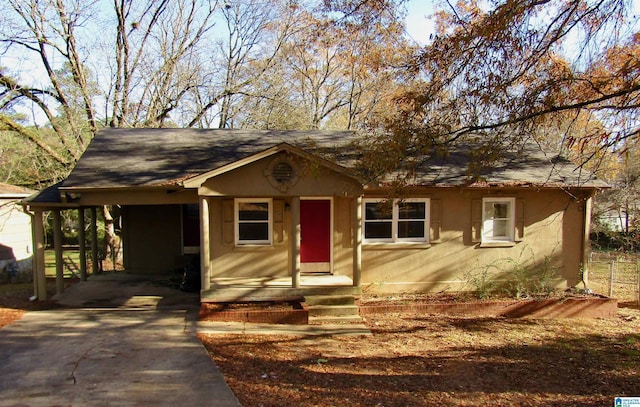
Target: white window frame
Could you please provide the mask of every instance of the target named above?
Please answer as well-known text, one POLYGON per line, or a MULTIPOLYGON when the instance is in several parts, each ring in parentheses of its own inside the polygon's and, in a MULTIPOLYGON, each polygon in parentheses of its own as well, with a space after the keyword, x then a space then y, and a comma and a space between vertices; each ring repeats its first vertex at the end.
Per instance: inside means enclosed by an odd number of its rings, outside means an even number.
MULTIPOLYGON (((273 235, 273 200, 270 198, 236 198, 234 201, 234 212, 235 234, 235 243, 237 246, 254 245, 272 245, 273 235), (240 203, 268 203, 268 217, 267 221, 268 227, 268 239, 264 240, 240 240, 240 203)), ((259 221, 242 221, 242 223, 265 223, 264 219, 259 221)))
POLYGON ((481 241, 490 243, 493 242, 515 242, 515 205, 516 201, 514 197, 490 197, 488 198, 483 198, 482 203, 482 226, 481 241), (509 204, 507 216, 506 218, 487 218, 485 209, 487 204, 492 204, 495 203, 505 203, 509 204), (493 222, 497 220, 507 221, 507 234, 502 236, 493 236, 493 222))
MULTIPOLYGON (((396 199, 393 201, 391 223, 392 229, 390 238, 366 238, 366 223, 368 222, 366 218, 366 207, 367 203, 374 203, 378 204, 386 202, 384 199, 370 198, 363 199, 362 210, 362 243, 428 243, 430 232, 430 198, 408 198, 401 200, 396 199), (425 215, 424 219, 399 219, 399 202, 417 202, 425 204, 425 215), (416 237, 402 238, 398 237, 398 225, 400 221, 424 221, 424 237, 416 237)), ((378 222, 389 222, 389 220, 381 220, 378 222)))

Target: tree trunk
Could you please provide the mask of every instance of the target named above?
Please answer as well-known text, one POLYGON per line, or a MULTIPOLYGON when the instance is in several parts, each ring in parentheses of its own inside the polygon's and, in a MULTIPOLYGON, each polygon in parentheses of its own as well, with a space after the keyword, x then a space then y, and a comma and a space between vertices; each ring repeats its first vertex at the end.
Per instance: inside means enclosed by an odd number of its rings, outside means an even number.
POLYGON ((112 263, 113 270, 116 269, 121 256, 120 245, 120 239, 115 232, 115 228, 114 219, 111 213, 111 207, 106 205, 102 207, 104 220, 105 236, 103 245, 103 253, 105 253, 105 258, 108 258, 112 263))

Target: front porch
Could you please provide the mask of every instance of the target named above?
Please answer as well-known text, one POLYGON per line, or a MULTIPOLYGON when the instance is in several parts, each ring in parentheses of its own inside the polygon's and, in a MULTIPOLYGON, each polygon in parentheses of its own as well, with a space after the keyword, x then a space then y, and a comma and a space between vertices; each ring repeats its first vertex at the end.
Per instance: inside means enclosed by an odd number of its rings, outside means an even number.
POLYGON ((337 275, 304 275, 300 276, 300 287, 292 287, 291 277, 271 278, 212 278, 210 288, 201 291, 201 302, 231 303, 238 302, 250 302, 271 301, 275 302, 296 301, 305 301, 306 297, 319 296, 359 296, 362 292, 360 287, 354 286, 353 280, 347 276, 337 275))
MULTIPOLYGON (((217 304, 222 304, 225 311, 224 304, 233 304, 250 303, 260 308, 259 304, 286 303, 293 307, 290 311, 275 317, 280 318, 291 317, 290 313, 303 314, 304 323, 309 323, 362 322, 354 299, 362 293, 361 287, 354 286, 352 279, 347 276, 335 275, 309 275, 301 274, 298 287, 292 287, 291 277, 273 278, 218 278, 212 279, 210 288, 201 291, 202 310, 213 319, 216 311, 208 311, 217 304)), ((244 312, 235 316, 247 317, 244 312)), ((270 315, 272 311, 267 310, 265 314, 270 315)))

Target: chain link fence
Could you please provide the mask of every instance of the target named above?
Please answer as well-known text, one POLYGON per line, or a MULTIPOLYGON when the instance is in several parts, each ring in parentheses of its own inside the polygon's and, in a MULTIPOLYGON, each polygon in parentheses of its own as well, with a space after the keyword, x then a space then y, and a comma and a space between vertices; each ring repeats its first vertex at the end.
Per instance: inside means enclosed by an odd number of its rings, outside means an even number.
POLYGON ((588 274, 589 287, 595 293, 615 298, 621 303, 634 303, 640 306, 640 254, 624 254, 613 252, 591 252, 590 259, 588 267, 589 275, 588 274))

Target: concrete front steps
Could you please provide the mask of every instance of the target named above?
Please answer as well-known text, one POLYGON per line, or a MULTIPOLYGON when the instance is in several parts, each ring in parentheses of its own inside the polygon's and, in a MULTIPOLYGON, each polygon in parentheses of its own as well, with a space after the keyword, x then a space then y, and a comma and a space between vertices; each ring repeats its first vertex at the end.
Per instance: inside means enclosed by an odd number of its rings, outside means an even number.
POLYGON ((362 319, 359 314, 358 306, 355 303, 355 299, 353 294, 331 294, 327 295, 317 294, 315 295, 305 295, 304 300, 305 307, 308 311, 309 319, 309 324, 344 323, 361 323, 362 319))
POLYGON ((358 307, 355 303, 355 298, 361 294, 361 288, 341 285, 307 286, 296 288, 277 286, 256 286, 229 285, 217 287, 201 292, 201 305, 200 320, 221 321, 235 321, 290 324, 316 324, 363 323, 358 307), (249 304, 248 308, 244 309, 237 307, 226 307, 220 308, 219 304, 249 304), (269 307, 270 304, 290 304, 287 306, 269 307))

